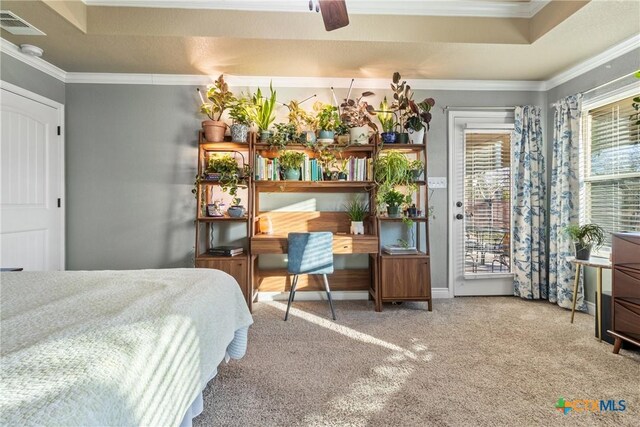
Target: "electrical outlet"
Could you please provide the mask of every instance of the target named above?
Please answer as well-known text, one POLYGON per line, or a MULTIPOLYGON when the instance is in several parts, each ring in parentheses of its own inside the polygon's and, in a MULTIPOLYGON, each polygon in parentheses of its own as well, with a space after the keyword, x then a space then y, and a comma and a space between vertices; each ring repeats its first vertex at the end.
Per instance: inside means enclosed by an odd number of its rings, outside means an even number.
POLYGON ((445 177, 428 177, 428 185, 429 189, 447 188, 447 178, 445 177))

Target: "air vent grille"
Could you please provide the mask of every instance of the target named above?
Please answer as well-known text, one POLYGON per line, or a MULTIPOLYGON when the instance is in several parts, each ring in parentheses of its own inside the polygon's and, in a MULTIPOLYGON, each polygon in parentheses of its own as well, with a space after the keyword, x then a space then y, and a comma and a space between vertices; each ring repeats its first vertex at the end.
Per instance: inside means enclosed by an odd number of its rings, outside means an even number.
POLYGON ((41 31, 21 18, 10 11, 4 10, 0 12, 0 28, 5 30, 12 34, 17 35, 45 35, 45 33, 41 31))

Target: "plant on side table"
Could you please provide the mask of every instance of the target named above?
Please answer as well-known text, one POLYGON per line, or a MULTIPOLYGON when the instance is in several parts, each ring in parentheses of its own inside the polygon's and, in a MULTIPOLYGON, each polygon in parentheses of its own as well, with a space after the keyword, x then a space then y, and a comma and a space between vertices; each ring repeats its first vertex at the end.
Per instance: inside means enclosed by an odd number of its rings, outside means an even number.
POLYGON ((224 80, 223 75, 220 75, 213 85, 207 89, 207 102, 203 100, 199 89, 197 89, 200 94, 202 104, 200 108, 200 112, 207 115, 210 120, 206 120, 201 123, 204 131, 206 140, 212 142, 218 142, 223 141, 227 125, 221 119, 223 112, 236 100, 233 94, 229 89, 227 84, 224 80))
POLYGON ((360 200, 361 199, 357 197, 345 205, 345 209, 347 214, 351 221, 350 230, 350 234, 364 234, 364 220, 368 214, 369 209, 368 204, 360 200))
POLYGON ((586 224, 581 226, 577 224, 571 224, 566 227, 566 234, 573 240, 575 249, 575 258, 579 260, 588 260, 592 249, 601 247, 605 240, 605 232, 603 228, 596 224, 586 224))
POLYGON ((300 152, 292 151, 285 151, 280 154, 279 159, 279 163, 284 176, 284 180, 292 180, 296 181, 300 180, 300 169, 304 161, 304 153, 300 152))

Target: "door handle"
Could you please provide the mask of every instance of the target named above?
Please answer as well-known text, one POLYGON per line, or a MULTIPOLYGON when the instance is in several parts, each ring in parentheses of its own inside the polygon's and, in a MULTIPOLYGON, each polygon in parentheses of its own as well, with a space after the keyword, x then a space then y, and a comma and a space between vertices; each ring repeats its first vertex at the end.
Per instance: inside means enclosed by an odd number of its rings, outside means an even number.
POLYGON ((463 204, 461 201, 457 201, 459 202, 456 202, 456 207, 460 208, 461 206, 462 208, 463 204))
POLYGON ((462 220, 464 218, 463 214, 457 214, 455 218, 459 220, 462 220))

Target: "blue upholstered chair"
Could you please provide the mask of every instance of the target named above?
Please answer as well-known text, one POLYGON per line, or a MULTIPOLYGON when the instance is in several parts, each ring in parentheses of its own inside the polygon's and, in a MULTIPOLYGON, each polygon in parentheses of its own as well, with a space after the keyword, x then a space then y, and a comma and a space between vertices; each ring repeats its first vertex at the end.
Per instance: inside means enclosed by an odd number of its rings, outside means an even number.
POLYGON ((327 275, 334 272, 332 247, 333 235, 329 232, 312 232, 308 233, 288 233, 288 273, 294 275, 292 283, 286 312, 284 320, 288 319, 290 307, 294 300, 299 274, 312 274, 323 275, 323 281, 334 321, 336 317, 332 301, 331 293, 328 282, 327 275))

